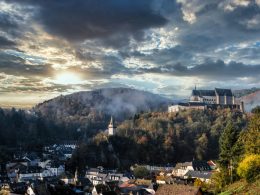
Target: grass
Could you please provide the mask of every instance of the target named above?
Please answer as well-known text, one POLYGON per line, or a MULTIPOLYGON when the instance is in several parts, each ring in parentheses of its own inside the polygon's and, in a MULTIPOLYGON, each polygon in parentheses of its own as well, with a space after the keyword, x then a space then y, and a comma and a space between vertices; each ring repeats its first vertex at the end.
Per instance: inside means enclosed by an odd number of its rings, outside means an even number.
POLYGON ((234 183, 226 187, 222 193, 219 194, 222 195, 234 195, 232 194, 241 195, 260 195, 260 181, 259 179, 253 183, 248 184, 245 180, 241 180, 234 183))

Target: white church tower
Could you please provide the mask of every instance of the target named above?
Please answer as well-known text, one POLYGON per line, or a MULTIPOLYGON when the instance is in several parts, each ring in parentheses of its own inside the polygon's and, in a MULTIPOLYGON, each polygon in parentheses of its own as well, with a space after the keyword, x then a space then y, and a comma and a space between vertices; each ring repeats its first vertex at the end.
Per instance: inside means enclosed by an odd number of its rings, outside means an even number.
POLYGON ((114 125, 113 118, 111 115, 110 125, 109 123, 108 130, 108 135, 114 135, 115 133, 116 127, 114 125))

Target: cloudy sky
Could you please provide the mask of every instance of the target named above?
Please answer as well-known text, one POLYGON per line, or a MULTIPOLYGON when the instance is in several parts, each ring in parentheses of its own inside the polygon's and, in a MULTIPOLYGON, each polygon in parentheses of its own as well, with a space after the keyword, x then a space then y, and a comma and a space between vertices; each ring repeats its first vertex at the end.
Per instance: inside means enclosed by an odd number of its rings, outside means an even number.
POLYGON ((61 94, 73 93, 77 91, 108 87, 129 87, 144 90, 174 98, 188 97, 196 82, 200 88, 211 88, 218 87, 238 89, 256 87, 260 87, 260 0, 126 0, 0 0, 0 106, 29 106, 61 94))

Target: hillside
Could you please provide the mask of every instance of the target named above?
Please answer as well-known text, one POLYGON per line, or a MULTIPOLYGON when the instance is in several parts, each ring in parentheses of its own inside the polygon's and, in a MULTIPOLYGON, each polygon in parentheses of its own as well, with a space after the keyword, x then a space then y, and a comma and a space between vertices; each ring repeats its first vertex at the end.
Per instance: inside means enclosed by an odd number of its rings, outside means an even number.
POLYGON ((144 111, 144 112, 151 111, 162 111, 166 110, 169 100, 158 95, 153 94, 148 92, 127 88, 108 88, 106 89, 102 89, 91 91, 87 91, 79 92, 64 96, 60 96, 50 100, 44 102, 35 106, 34 111, 41 114, 41 116, 59 123, 82 125, 88 124, 92 122, 96 124, 99 123, 101 128, 104 124, 103 123, 108 121, 111 115, 115 118, 116 121, 122 121, 131 117, 135 114, 144 111))
POLYGON ((258 105, 260 105, 260 90, 259 90, 257 91, 256 91, 247 95, 241 97, 240 100, 244 102, 245 107, 246 111, 249 111, 247 112, 252 111, 250 110, 258 105))
POLYGON ((72 159, 72 166, 81 168, 87 165, 92 166, 101 165, 105 167, 128 167, 135 163, 148 164, 162 164, 189 161, 193 159, 217 159, 219 152, 219 137, 229 121, 232 121, 240 131, 245 127, 247 118, 241 112, 219 109, 221 110, 209 110, 205 111, 197 110, 192 110, 182 111, 177 114, 157 112, 145 113, 136 115, 130 120, 126 120, 117 126, 117 135, 106 138, 105 134, 102 132, 93 137, 92 142, 84 143, 75 154, 72 159))
POLYGON ((220 193, 220 195, 230 195, 235 194, 239 195, 250 194, 258 194, 260 191, 260 181, 259 179, 253 183, 247 183, 246 181, 242 180, 240 180, 234 183, 229 185, 224 188, 224 192, 220 193))
POLYGON ((260 88, 253 87, 253 88, 248 89, 244 89, 234 90, 233 92, 235 96, 235 97, 240 98, 244 96, 246 96, 258 91, 260 91, 260 88))

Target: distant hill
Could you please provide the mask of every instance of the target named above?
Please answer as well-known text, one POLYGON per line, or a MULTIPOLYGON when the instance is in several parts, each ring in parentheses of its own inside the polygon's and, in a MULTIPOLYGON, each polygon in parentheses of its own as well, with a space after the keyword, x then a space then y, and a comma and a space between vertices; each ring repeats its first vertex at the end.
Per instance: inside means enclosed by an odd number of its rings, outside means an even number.
POLYGON ((93 122, 94 124, 101 122, 100 127, 104 126, 104 121, 108 121, 111 115, 115 118, 116 121, 122 121, 131 117, 136 113, 152 111, 166 111, 169 101, 168 99, 155 94, 143 91, 127 88, 107 88, 105 89, 100 89, 92 91, 85 91, 79 92, 64 96, 59 96, 39 104, 34 107, 34 111, 41 114, 45 118, 52 120, 58 123, 73 124, 80 124, 82 125, 93 122))
POLYGON ((247 95, 251 94, 255 92, 260 91, 260 88, 257 88, 255 87, 250 89, 246 89, 234 90, 233 92, 235 96, 235 97, 240 98, 247 95))
POLYGON ((244 96, 240 97, 240 100, 244 102, 245 107, 246 111, 252 111, 250 110, 258 105, 260 105, 260 88, 259 90, 244 96))

